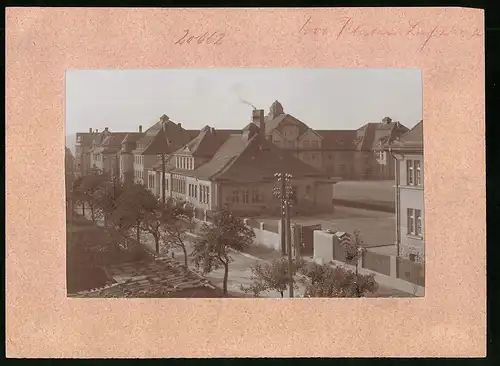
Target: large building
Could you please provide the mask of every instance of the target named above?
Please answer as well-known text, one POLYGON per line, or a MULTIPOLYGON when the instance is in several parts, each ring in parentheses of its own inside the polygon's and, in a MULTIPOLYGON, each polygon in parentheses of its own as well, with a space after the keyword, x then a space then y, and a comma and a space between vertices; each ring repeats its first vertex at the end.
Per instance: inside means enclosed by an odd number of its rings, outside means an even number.
MULTIPOLYGON (((332 207, 332 184, 338 181, 324 172, 296 158, 290 151, 280 148, 267 139, 263 110, 254 110, 252 117, 253 121, 240 131, 219 131, 207 126, 199 132, 197 137, 179 149, 169 157, 165 183, 166 196, 186 202, 190 202, 195 207, 208 210, 216 210, 225 206, 233 211, 250 215, 279 210, 279 201, 273 195, 273 189, 276 185, 275 173, 288 173, 292 175, 292 186, 295 208, 315 207, 317 211, 330 211, 332 207)), ((155 173, 151 178, 160 187, 153 192, 161 196, 163 191, 161 185, 163 170, 159 163, 155 165, 155 173)))
POLYGON ((367 179, 394 179, 394 170, 392 164, 380 150, 389 143, 409 130, 398 122, 393 121, 387 117, 379 122, 365 124, 357 130, 314 130, 305 123, 291 115, 284 112, 283 106, 276 100, 271 106, 268 114, 265 118, 265 137, 277 146, 289 150, 298 158, 304 162, 333 176, 338 176, 348 180, 367 179))
POLYGON ((149 171, 165 156, 170 155, 193 138, 198 131, 189 131, 184 129, 180 123, 175 123, 170 120, 168 116, 162 115, 160 120, 148 129, 142 137, 135 142, 135 149, 131 152, 133 157, 133 174, 135 182, 141 184, 148 186, 148 181, 149 171))
POLYGON ((388 146, 387 151, 395 160, 395 169, 396 173, 395 182, 396 224, 396 242, 398 250, 398 255, 416 262, 422 262, 424 258, 424 174, 423 164, 424 162, 423 139, 423 123, 421 120, 415 127, 388 146))

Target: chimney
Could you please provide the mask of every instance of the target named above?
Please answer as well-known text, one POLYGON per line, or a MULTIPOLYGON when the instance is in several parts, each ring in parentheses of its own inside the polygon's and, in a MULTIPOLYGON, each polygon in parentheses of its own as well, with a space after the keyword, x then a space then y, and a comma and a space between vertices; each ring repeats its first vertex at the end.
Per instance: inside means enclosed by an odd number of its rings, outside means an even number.
POLYGON ((259 127, 259 135, 260 139, 264 140, 265 138, 265 133, 264 114, 264 110, 260 109, 261 110, 253 110, 252 113, 252 121, 255 125, 259 127))
POLYGON ((108 127, 105 127, 104 131, 106 132, 110 132, 109 131, 108 127))
POLYGON ((89 128, 89 133, 92 134, 92 128, 89 128))
POLYGON ((139 125, 139 133, 142 133, 142 125, 139 125))
POLYGON ((98 133, 100 131, 97 129, 95 129, 95 133, 98 133))
POLYGON ((177 124, 179 128, 183 128, 182 127, 181 123, 179 123, 177 124))

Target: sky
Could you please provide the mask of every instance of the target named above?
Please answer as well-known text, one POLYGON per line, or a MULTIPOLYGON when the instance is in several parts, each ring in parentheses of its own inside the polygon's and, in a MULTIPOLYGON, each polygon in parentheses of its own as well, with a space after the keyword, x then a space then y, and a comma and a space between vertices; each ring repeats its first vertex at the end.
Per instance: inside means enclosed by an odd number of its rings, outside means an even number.
POLYGON ((88 70, 67 70, 66 75, 66 135, 73 135, 77 132, 88 132, 89 128, 101 130, 107 127, 113 132, 137 131, 140 124, 144 130, 158 121, 160 116, 164 114, 187 129, 200 129, 207 125, 219 129, 241 129, 250 122, 252 107, 242 101, 247 101, 267 114, 272 103, 277 100, 282 104, 285 112, 302 121, 314 129, 356 129, 368 122, 376 122, 387 116, 411 128, 422 119, 422 83, 420 69, 333 69, 250 68, 211 69, 200 69, 88 70))

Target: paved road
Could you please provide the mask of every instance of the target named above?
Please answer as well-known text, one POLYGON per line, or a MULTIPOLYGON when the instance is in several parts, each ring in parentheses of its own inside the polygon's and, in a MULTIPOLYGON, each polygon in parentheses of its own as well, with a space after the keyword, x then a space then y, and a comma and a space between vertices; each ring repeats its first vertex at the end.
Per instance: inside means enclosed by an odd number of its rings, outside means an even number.
POLYGON ((359 201, 359 200, 368 202, 375 201, 395 202, 394 180, 382 180, 380 181, 342 181, 334 185, 334 198, 359 201))
MULTIPOLYGON (((310 225, 321 224, 323 229, 332 229, 352 233, 355 229, 360 230, 364 243, 366 247, 395 244, 395 215, 384 212, 344 207, 337 206, 334 213, 324 214, 306 217, 292 217, 292 222, 296 222, 303 225, 310 225)), ((278 217, 260 216, 254 219, 263 222, 275 222, 280 219, 278 217)))
MULTIPOLYGON (((233 260, 230 264, 228 282, 228 291, 238 296, 246 296, 240 288, 241 285, 248 286, 252 282, 251 278, 252 274, 250 268, 259 262, 265 262, 280 257, 280 253, 266 248, 252 248, 248 253, 232 252, 231 256, 233 260)), ((377 294, 372 295, 368 297, 407 297, 411 295, 387 287, 381 286, 377 294)), ((223 267, 208 274, 203 275, 214 285, 222 289, 224 272, 223 267)), ((141 233, 141 243, 146 246, 152 251, 156 250, 153 238, 148 233, 141 233)), ((184 259, 182 249, 174 249, 174 258, 183 263, 184 259)), ((278 292, 270 291, 260 295, 261 297, 276 298, 282 297, 278 292)), ((299 290, 296 290, 296 296, 304 293, 304 287, 299 285, 299 290)), ((188 264, 190 268, 195 268, 192 259, 188 256, 188 264)), ((188 255, 192 249, 191 242, 187 247, 188 255)), ((377 212, 381 217, 385 214, 377 212)), ((288 297, 288 290, 284 295, 288 297)), ((98 224, 103 226, 103 221, 98 224)), ((249 293, 247 296, 252 297, 249 293)), ((167 254, 163 251, 162 254, 167 254)))

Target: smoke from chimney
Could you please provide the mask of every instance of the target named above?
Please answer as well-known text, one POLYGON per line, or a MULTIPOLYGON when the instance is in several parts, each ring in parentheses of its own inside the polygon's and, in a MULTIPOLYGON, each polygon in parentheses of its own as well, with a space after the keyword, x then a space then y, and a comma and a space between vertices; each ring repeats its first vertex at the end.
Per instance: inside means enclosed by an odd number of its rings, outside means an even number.
POLYGON ((240 102, 241 102, 252 107, 255 111, 256 110, 258 109, 251 103, 245 100, 239 96, 239 98, 240 102))

